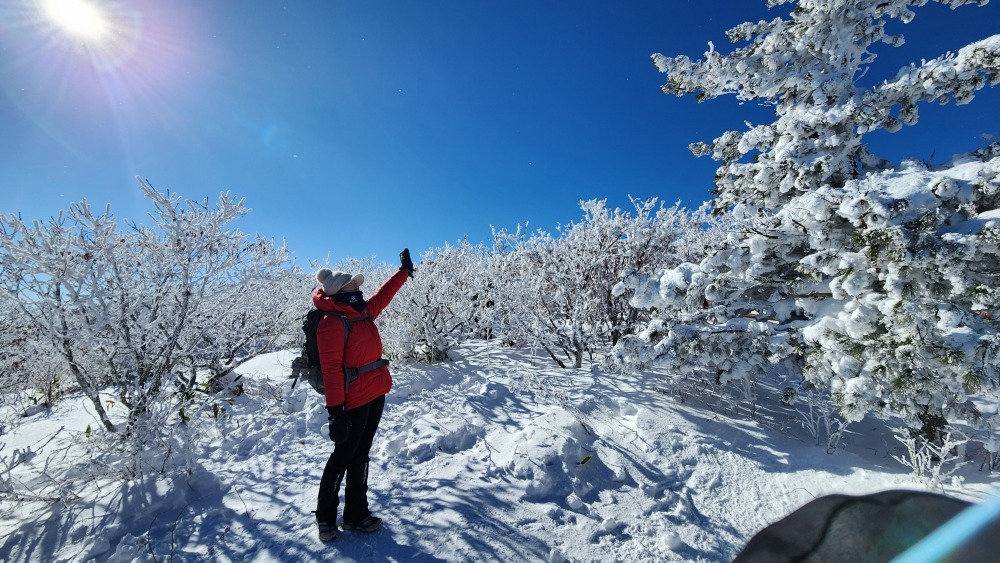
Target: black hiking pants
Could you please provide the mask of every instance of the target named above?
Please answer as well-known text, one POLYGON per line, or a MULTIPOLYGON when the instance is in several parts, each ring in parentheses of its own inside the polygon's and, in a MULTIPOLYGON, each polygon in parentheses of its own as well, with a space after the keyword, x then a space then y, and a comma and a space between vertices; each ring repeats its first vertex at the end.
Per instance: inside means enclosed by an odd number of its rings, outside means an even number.
POLYGON ((349 432, 347 441, 336 445, 325 467, 320 483, 316 515, 317 521, 336 524, 340 489, 346 478, 343 520, 350 523, 359 523, 370 515, 367 496, 369 456, 373 441, 384 410, 385 396, 383 395, 360 407, 345 411, 349 421, 349 432))

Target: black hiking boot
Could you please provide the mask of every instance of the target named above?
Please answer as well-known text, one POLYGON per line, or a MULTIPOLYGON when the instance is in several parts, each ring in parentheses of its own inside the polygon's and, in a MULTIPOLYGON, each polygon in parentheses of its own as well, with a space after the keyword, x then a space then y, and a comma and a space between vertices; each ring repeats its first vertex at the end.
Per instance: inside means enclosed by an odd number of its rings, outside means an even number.
POLYGON ((329 542, 339 538, 340 532, 335 524, 325 522, 317 521, 319 539, 323 542, 329 542))
POLYGON ((344 530, 354 530, 366 533, 372 533, 379 530, 382 524, 382 519, 374 516, 375 515, 370 515, 362 521, 355 523, 346 522, 341 523, 344 530))

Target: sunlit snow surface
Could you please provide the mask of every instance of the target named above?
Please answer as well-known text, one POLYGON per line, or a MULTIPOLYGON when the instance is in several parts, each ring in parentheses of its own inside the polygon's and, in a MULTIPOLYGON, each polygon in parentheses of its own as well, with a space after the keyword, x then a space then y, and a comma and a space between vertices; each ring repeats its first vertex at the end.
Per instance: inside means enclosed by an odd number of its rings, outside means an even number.
MULTIPOLYGON (((777 404, 777 390, 763 388, 755 417, 726 401, 684 400, 662 391, 655 372, 634 376, 555 368, 549 359, 486 342, 469 342, 453 353, 454 361, 431 365, 393 364, 395 382, 373 452, 370 499, 386 526, 376 534, 345 533, 330 545, 318 542, 312 514, 319 477, 332 446, 325 433, 325 411, 320 397, 307 387, 291 390, 286 379, 291 352, 268 354, 243 365, 245 390, 217 421, 208 405, 179 431, 173 443, 184 446, 166 466, 148 467, 141 479, 122 476, 123 463, 92 465, 85 429, 100 427, 81 397, 69 397, 52 410, 13 421, 8 410, 0 440, 4 494, 0 499, 0 559, 11 561, 162 561, 166 559, 263 562, 329 560, 557 561, 580 560, 661 561, 729 561, 756 531, 819 495, 836 492, 859 494, 896 487, 923 488, 890 454, 902 455, 903 449, 881 422, 868 419, 852 426, 840 449, 830 454, 801 428, 795 409, 777 404)), ((970 500, 987 497, 991 478, 974 462, 960 471, 964 484, 947 492, 970 500)))

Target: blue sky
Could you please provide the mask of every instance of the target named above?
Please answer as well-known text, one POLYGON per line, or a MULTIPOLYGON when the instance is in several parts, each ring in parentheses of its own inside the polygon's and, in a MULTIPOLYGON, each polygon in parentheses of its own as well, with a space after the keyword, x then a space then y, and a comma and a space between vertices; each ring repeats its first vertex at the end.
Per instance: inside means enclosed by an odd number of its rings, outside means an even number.
MULTIPOLYGON (((788 6, 766 11, 763 0, 679 0, 655 2, 414 0, 408 1, 92 0, 118 28, 113 40, 97 44, 68 33, 33 0, 6 0, 0 10, 0 212, 44 219, 84 198, 97 207, 109 203, 117 218, 144 220, 149 209, 133 177, 189 198, 214 200, 222 190, 243 196, 254 212, 237 225, 244 230, 287 241, 299 262, 373 256, 392 262, 405 245, 416 253, 467 237, 475 243, 489 239, 491 226, 513 228, 520 223, 547 230, 580 218, 579 200, 607 198, 611 206, 628 207, 628 195, 696 206, 708 198, 716 162, 691 156, 686 145, 741 127, 744 120, 766 121, 766 110, 728 98, 703 103, 661 94, 662 77, 649 62, 651 53, 701 55, 711 40, 723 53, 731 50, 723 32, 741 22, 788 13, 788 6)), ((867 136, 876 153, 894 160, 910 156, 938 161, 985 144, 979 134, 999 135, 1000 93, 993 87, 966 106, 921 107, 921 123, 896 134, 867 136)), ((901 64, 934 57, 1000 31, 1000 1, 951 11, 935 4, 918 10, 913 24, 896 26, 908 37, 903 48, 880 47, 875 79, 891 78, 901 64)))

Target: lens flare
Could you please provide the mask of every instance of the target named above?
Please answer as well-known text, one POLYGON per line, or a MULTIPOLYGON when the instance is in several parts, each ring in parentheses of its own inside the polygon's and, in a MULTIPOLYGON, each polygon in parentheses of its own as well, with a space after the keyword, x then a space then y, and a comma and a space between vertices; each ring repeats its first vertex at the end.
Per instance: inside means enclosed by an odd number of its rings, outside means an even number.
POLYGON ((9 104, 72 157, 84 162, 117 149, 130 175, 135 134, 176 134, 185 138, 202 125, 186 122, 191 103, 201 103, 201 91, 191 85, 204 83, 221 67, 204 39, 210 35, 204 23, 203 3, 148 0, 0 0, 0 66, 5 80, 0 81, 0 107, 9 104))
POLYGON ((82 39, 93 41, 99 41, 107 35, 109 27, 105 16, 98 7, 83 0, 44 0, 42 6, 47 16, 56 24, 67 32, 82 39))
POLYGON ((130 0, 21 0, 25 6, 30 5, 32 14, 24 21, 30 24, 28 31, 34 31, 38 34, 32 38, 38 42, 36 60, 47 59, 52 65, 63 56, 68 58, 62 60, 88 61, 91 67, 106 72, 115 72, 134 62, 139 43, 144 40, 141 13, 130 0))

